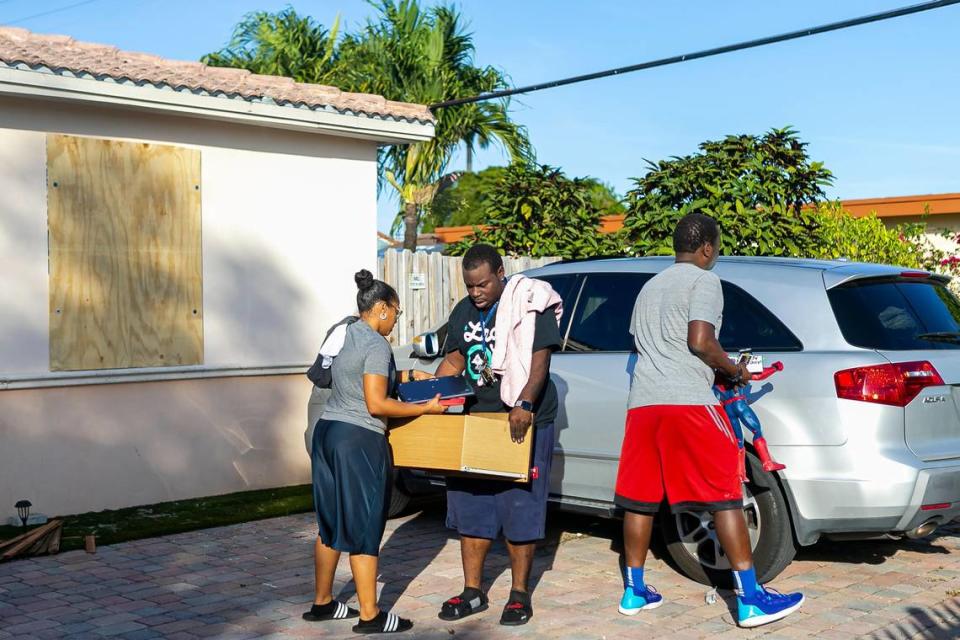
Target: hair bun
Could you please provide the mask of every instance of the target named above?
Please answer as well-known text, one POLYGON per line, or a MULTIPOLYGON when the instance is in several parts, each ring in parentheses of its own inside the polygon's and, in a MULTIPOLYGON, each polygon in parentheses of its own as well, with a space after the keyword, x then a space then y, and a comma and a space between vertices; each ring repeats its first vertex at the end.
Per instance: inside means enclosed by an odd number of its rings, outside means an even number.
POLYGON ((371 272, 365 269, 358 271, 355 275, 355 282, 358 288, 362 292, 373 288, 375 280, 371 272))

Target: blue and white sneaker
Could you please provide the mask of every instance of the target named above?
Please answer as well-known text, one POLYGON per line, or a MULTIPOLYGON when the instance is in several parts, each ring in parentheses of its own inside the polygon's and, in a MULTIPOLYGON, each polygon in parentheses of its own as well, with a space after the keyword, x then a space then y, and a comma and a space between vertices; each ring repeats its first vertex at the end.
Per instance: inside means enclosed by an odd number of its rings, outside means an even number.
POLYGON ((741 595, 737 596, 738 612, 738 623, 740 627, 751 628, 771 623, 782 619, 799 609, 804 601, 803 593, 782 594, 774 590, 767 589, 760 586, 750 599, 741 595))
POLYGON ((638 614, 640 611, 656 609, 662 605, 664 601, 662 596, 652 587, 646 586, 643 595, 636 595, 632 587, 627 587, 622 598, 618 609, 621 614, 631 616, 638 614))

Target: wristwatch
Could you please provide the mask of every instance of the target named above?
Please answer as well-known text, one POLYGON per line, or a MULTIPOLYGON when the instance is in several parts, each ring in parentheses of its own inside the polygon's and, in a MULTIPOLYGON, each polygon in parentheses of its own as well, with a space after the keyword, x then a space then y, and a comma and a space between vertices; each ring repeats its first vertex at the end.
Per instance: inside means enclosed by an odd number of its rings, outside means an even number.
POLYGON ((532 403, 528 401, 524 400, 519 400, 515 403, 514 408, 520 408, 528 412, 532 413, 534 408, 532 403))

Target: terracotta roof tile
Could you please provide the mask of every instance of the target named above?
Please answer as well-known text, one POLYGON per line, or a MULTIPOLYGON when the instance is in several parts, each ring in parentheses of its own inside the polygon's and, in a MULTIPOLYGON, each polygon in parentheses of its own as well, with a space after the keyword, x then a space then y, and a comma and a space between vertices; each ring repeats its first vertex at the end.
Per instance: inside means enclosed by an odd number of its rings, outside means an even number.
POLYGON ((424 105, 387 101, 383 96, 344 92, 332 86, 298 83, 287 77, 257 75, 242 69, 210 67, 198 62, 171 60, 146 53, 123 51, 111 46, 76 41, 68 36, 36 34, 22 28, 0 27, 0 65, 12 66, 23 65, 36 69, 42 68, 56 73, 89 74, 98 79, 128 80, 140 84, 165 85, 178 90, 203 91, 213 94, 225 94, 251 101, 268 100, 281 105, 306 106, 315 109, 326 109, 421 122, 434 122, 433 114, 424 105))

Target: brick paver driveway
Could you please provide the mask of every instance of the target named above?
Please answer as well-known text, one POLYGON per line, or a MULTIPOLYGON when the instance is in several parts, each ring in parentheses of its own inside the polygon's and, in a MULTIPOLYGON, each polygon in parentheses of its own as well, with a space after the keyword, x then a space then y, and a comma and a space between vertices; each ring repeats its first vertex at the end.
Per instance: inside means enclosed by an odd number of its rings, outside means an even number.
MULTIPOLYGON (((435 617, 441 602, 462 587, 457 540, 444 530, 442 506, 434 505, 421 512, 389 523, 382 555, 382 604, 416 621, 409 638, 665 638, 817 638, 824 640, 863 637, 880 639, 960 637, 960 550, 960 526, 952 525, 926 541, 823 543, 800 553, 797 561, 773 585, 782 590, 804 589, 809 599, 802 612, 777 625, 749 631, 733 627, 728 598, 708 607, 704 602, 705 588, 679 576, 659 558, 648 563, 649 582, 664 592, 669 604, 648 614, 626 619, 615 611, 621 588, 618 566, 618 525, 587 518, 555 514, 551 517, 551 537, 539 552, 535 566, 535 616, 528 626, 510 630, 497 625, 499 610, 509 590, 506 552, 498 545, 488 564, 492 610, 459 623, 444 623, 435 617)), ((312 596, 311 552, 315 531, 312 515, 307 514, 100 548, 95 556, 79 552, 0 565, 0 638, 118 638, 270 637, 283 638, 353 637, 348 622, 309 624, 299 618, 312 596)), ((353 596, 345 557, 336 585, 345 597, 353 596)))

